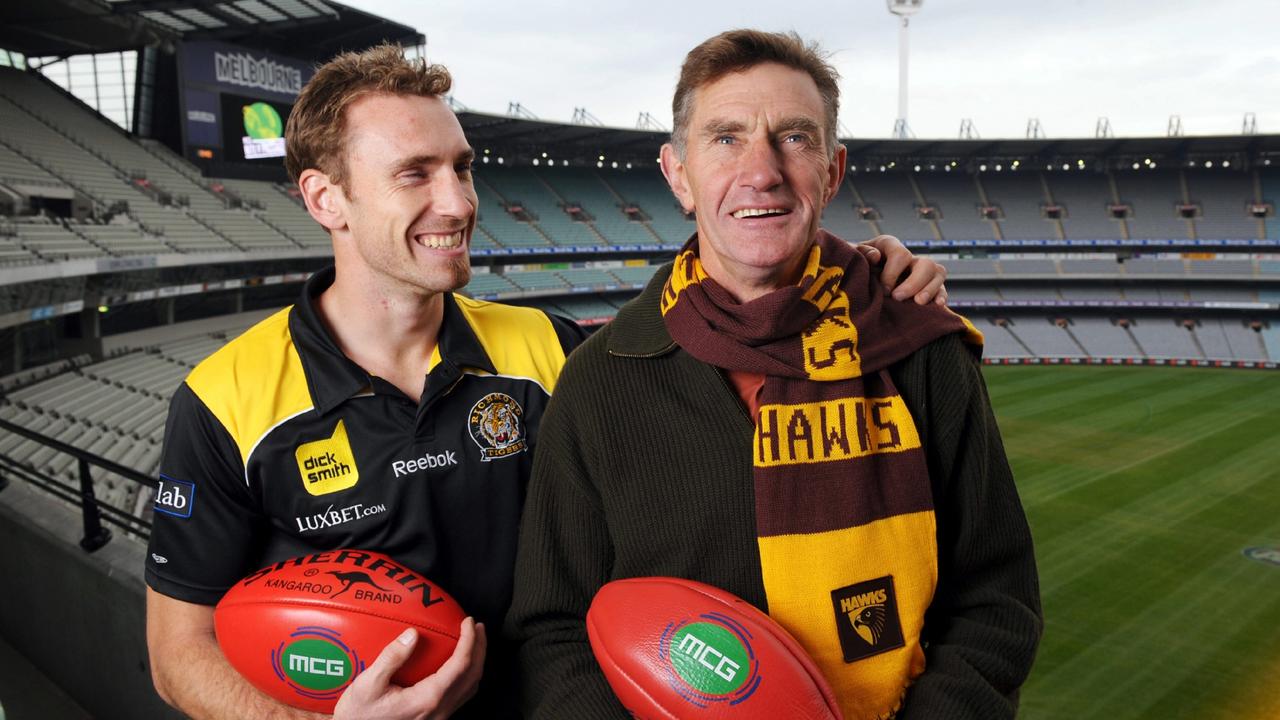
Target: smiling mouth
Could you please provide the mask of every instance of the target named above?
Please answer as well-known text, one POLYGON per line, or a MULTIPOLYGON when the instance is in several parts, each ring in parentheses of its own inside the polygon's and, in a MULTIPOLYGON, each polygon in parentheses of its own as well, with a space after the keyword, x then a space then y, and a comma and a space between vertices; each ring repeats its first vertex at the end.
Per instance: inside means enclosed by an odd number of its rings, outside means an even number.
POLYGON ((420 234, 414 236, 414 241, 418 244, 424 247, 436 249, 452 249, 460 246, 463 242, 464 230, 460 230, 451 234, 420 234))
POLYGON ((771 217, 789 214, 789 210, 782 208, 745 208, 734 212, 733 211, 732 216, 737 219, 764 217, 771 217))

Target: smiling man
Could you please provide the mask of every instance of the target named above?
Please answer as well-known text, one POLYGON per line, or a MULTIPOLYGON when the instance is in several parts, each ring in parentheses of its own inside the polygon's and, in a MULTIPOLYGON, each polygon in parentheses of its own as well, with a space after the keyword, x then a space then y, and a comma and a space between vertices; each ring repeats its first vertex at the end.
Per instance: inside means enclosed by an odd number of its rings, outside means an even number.
POLYGON ((318 550, 348 547, 382 551, 444 587, 476 619, 463 622, 457 652, 439 672, 408 689, 387 682, 418 640, 412 631, 393 644, 344 693, 335 712, 340 717, 445 718, 466 703, 461 716, 491 718, 514 717, 510 652, 484 626, 497 627, 509 602, 517 523, 542 413, 566 355, 582 337, 577 326, 537 310, 479 302, 452 293, 470 281, 468 250, 477 219, 471 148, 443 96, 451 86, 445 68, 406 61, 397 47, 387 46, 337 57, 319 70, 300 96, 289 121, 287 169, 300 188, 309 212, 332 236, 335 266, 310 277, 298 302, 247 331, 195 368, 172 400, 161 467, 162 489, 177 489, 183 507, 158 499, 147 567, 148 637, 156 686, 165 699, 195 718, 305 717, 309 714, 282 706, 247 684, 225 661, 213 636, 212 607, 231 584, 261 565, 318 550), (488 432, 487 417, 506 422, 502 433, 488 432))
POLYGON ((520 641, 526 715, 536 718, 627 718, 592 658, 583 619, 597 589, 613 579, 672 575, 716 585, 765 610, 800 641, 832 684, 846 720, 1008 718, 1016 712, 1018 689, 1029 673, 1042 625, 1032 543, 978 368, 981 335, 967 321, 942 307, 890 301, 861 254, 820 228, 821 215, 842 184, 847 153, 836 139, 837 75, 818 51, 793 35, 741 30, 713 36, 686 57, 673 103, 674 131, 660 158, 669 186, 686 210, 696 210, 697 234, 643 292, 569 358, 544 421, 521 532, 509 633, 520 641))

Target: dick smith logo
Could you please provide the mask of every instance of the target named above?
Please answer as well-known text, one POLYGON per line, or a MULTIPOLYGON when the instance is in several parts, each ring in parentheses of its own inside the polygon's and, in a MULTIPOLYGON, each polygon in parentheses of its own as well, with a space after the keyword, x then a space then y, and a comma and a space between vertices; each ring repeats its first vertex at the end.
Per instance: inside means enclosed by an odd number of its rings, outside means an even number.
POLYGON ((297 447, 295 455, 300 476, 304 487, 309 494, 316 496, 337 492, 355 486, 359 479, 359 473, 351 448, 344 422, 339 419, 331 436, 320 440, 305 443, 297 447))
POLYGON ((194 502, 195 488, 193 483, 174 479, 161 474, 155 496, 154 507, 155 511, 183 518, 191 517, 194 502))

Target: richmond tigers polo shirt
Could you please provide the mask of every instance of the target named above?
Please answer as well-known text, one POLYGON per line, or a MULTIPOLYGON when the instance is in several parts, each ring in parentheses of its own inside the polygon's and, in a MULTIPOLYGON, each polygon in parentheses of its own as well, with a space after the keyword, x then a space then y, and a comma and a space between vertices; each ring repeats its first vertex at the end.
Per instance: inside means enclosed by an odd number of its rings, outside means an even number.
POLYGON ((170 402, 145 578, 154 591, 186 601, 212 605, 240 578, 267 564, 317 550, 347 547, 382 551, 444 587, 469 612, 488 625, 491 654, 510 600, 518 524, 542 414, 568 352, 583 338, 578 326, 535 309, 494 304, 445 293, 443 323, 420 405, 342 355, 312 304, 334 279, 332 267, 307 280, 301 300, 256 325, 196 366, 170 402))

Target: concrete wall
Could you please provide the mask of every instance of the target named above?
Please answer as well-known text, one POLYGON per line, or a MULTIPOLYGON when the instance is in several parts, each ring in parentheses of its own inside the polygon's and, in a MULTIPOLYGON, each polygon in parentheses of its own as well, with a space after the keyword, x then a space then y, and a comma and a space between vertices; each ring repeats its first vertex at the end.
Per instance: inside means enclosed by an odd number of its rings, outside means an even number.
POLYGON ((152 688, 146 648, 143 567, 145 546, 115 530, 112 541, 92 555, 79 549, 81 520, 79 512, 16 478, 0 494, 0 635, 98 720, 182 717, 162 702, 152 688))

